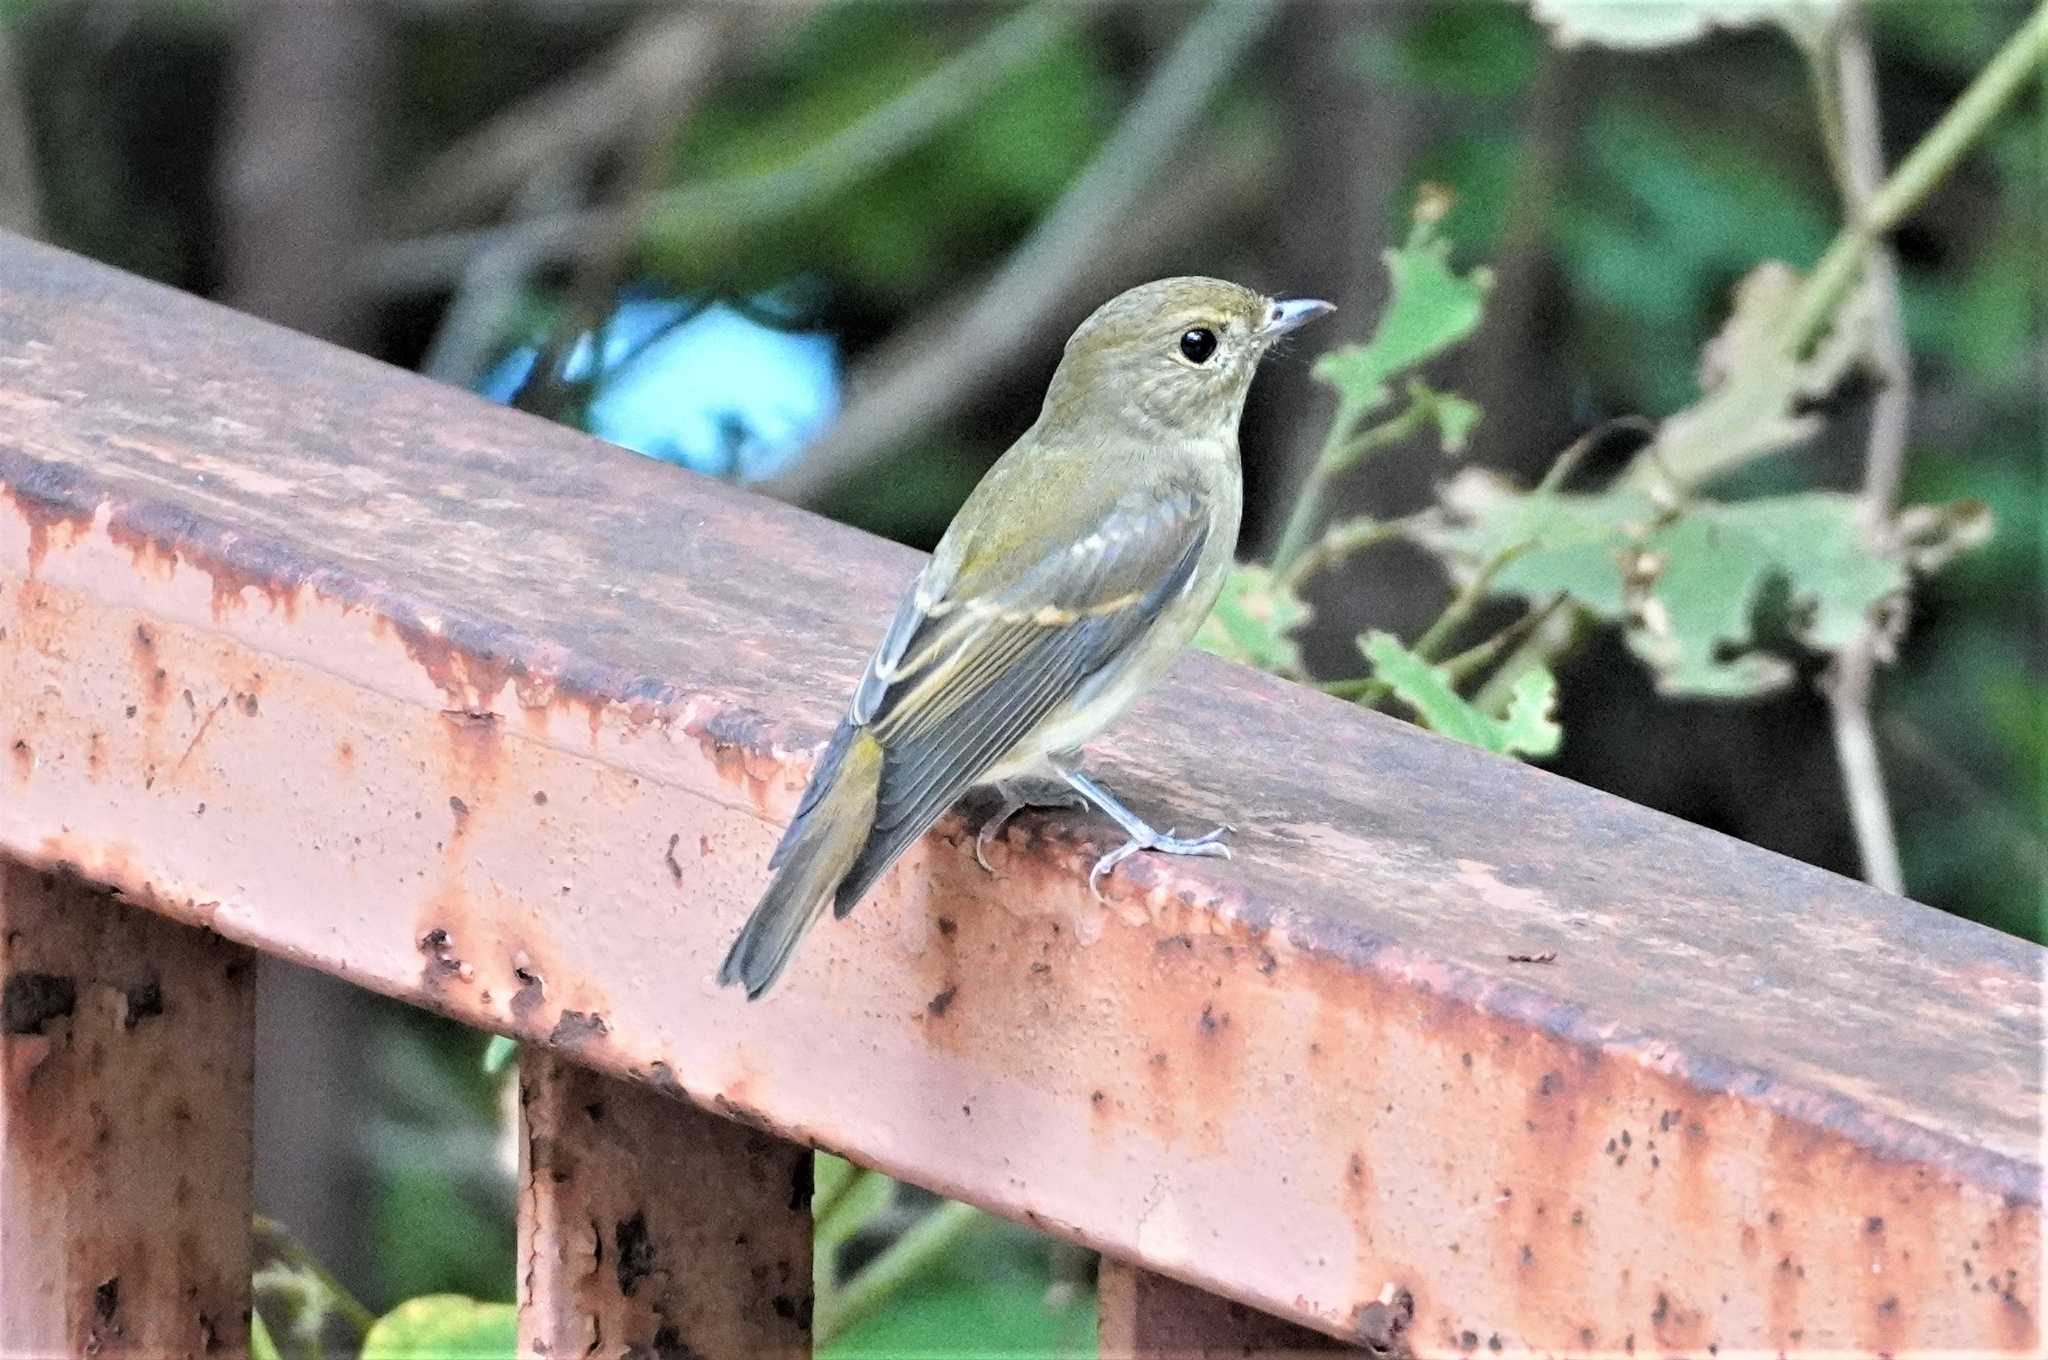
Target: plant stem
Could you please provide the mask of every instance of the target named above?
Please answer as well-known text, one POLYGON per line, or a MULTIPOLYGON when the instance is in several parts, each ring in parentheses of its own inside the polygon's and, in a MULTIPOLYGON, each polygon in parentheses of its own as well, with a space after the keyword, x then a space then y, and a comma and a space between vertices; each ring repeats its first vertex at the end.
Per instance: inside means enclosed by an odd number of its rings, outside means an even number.
POLYGON ((1533 545, 1526 541, 1502 549, 1485 562, 1410 649, 1424 661, 1433 661, 1436 654, 1454 631, 1474 612, 1489 590, 1494 579, 1502 569, 1533 545))
POLYGON ((1364 548, 1403 536, 1426 517, 1426 513, 1417 513, 1390 520, 1381 521, 1363 517, 1344 521, 1330 527, 1315 543, 1299 554, 1280 577, 1287 587, 1298 591, 1308 578, 1364 548))
POLYGON ((1637 434, 1646 444, 1656 437, 1656 425, 1640 416, 1624 416, 1608 420, 1587 431, 1560 453, 1540 480, 1533 493, 1537 496, 1548 495, 1559 490, 1589 453, 1605 444, 1618 433, 1637 434))
MULTIPOLYGON (((1820 686, 1829 704, 1833 738, 1863 875, 1876 888, 1899 895, 1904 892, 1902 864, 1870 710, 1880 640, 1868 624, 1831 665, 1820 686)), ((1887 531, 1904 468, 1912 402, 1911 357, 1906 343, 1896 262, 1888 243, 1873 241, 1869 256, 1869 279, 1875 303, 1872 345, 1886 383, 1873 402, 1861 509, 1866 536, 1878 541, 1887 531)), ((1852 223, 1867 221, 1884 175, 1875 71, 1862 12, 1854 7, 1845 12, 1833 43, 1814 57, 1822 123, 1839 134, 1838 174, 1845 210, 1852 223)))
POLYGON ((1306 479, 1294 502, 1273 559, 1274 571, 1286 576, 1307 545, 1310 533, 1321 520, 1324 493, 1344 451, 1351 441, 1365 412, 1342 402, 1306 479))
POLYGON ((1323 683, 1320 687, 1324 693, 1369 707, 1376 705, 1379 700, 1391 692, 1391 686, 1373 677, 1354 677, 1348 679, 1323 683))
POLYGON ((814 1223, 827 1219, 856 1183, 865 1170, 842 1159, 826 1154, 817 1154, 814 1158, 813 1187, 811 1210, 814 1223))
POLYGON ((1490 637, 1441 663, 1438 668, 1454 686, 1486 667, 1505 649, 1518 643, 1546 621, 1566 602, 1567 596, 1559 594, 1539 608, 1526 613, 1490 637))
POLYGON ((812 1340, 813 1346, 820 1349, 872 1311, 880 1303, 940 1258, 982 1217, 980 1211, 960 1202, 947 1201, 925 1216, 837 1290, 818 1297, 812 1340))
MULTIPOLYGON (((1407 439, 1428 425, 1432 413, 1428 398, 1418 399, 1411 393, 1409 404, 1398 414, 1361 432, 1354 433, 1367 411, 1347 404, 1341 406, 1291 511, 1274 558, 1274 567, 1292 583, 1302 580, 1328 562, 1310 564, 1305 560, 1321 553, 1327 540, 1310 547, 1306 538, 1321 519, 1324 494, 1331 477, 1353 466, 1366 454, 1407 439)), ((1346 552, 1380 539, 1374 538, 1351 544, 1346 552)))
POLYGON ((1868 202, 1865 209, 1832 243, 1802 288, 1783 338, 1784 350, 1796 360, 1810 350, 1853 285, 1871 248, 1921 205, 2048 56, 2048 0, 2042 3, 1868 202))

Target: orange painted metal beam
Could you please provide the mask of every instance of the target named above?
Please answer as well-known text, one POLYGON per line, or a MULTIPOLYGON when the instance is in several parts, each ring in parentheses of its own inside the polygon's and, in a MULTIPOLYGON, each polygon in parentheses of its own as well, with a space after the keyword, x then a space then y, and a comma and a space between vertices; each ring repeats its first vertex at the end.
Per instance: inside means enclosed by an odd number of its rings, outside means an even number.
POLYGON ((229 1357, 248 1354, 250 1330, 251 1100, 255 958, 248 950, 197 930, 123 906, 96 884, 0 860, 0 1356, 30 1360, 64 1356, 229 1357))
POLYGON ((527 1049, 520 1070, 519 1354, 537 1356, 627 1355, 725 1360, 787 1360, 811 1355, 811 1152, 566 1060, 546 1049, 527 1049))
POLYGON ((916 560, 914 554, 40 247, 5 243, 0 268, 0 851, 79 869, 166 913, 864 1162, 1335 1335, 1355 1335, 1390 1289, 1414 1300, 1408 1345, 1454 1355, 1471 1335, 1510 1351, 2033 1351, 2040 1343, 2042 950, 1267 677, 1193 657, 1091 757, 1144 813, 1238 825, 1235 862, 1133 860, 1094 902, 1084 868, 1113 833, 1079 813, 1017 822, 984 875, 956 818, 942 825, 850 920, 820 927, 777 992, 752 1006, 711 983, 809 763, 916 560))

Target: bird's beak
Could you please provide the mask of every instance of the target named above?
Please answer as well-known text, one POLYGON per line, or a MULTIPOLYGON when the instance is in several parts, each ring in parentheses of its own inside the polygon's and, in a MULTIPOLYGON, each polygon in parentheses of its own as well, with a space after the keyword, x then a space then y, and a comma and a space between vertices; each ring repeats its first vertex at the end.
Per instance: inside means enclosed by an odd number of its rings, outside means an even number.
POLYGON ((1267 319, 1258 332, 1262 338, 1271 339, 1288 334, 1311 321, 1336 310, 1333 304, 1315 299, 1275 300, 1271 305, 1267 319))

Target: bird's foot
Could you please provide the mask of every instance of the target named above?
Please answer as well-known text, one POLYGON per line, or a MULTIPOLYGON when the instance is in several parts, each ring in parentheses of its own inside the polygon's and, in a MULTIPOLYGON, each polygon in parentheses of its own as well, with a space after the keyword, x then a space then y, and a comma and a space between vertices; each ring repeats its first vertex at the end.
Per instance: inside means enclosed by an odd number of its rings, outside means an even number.
POLYGON ((1131 830, 1130 839, 1120 847, 1103 855, 1090 872, 1090 888, 1097 900, 1101 901, 1100 880, 1113 872, 1117 865, 1139 851, 1147 850, 1174 855, 1232 859, 1231 848, 1222 842, 1222 837, 1234 829, 1226 824, 1198 837, 1178 838, 1171 827, 1163 834, 1141 825, 1131 830))
POLYGON ((1000 837, 1007 822, 1019 812, 1040 808, 1085 808, 1088 801, 1061 781, 1021 777, 1000 782, 995 786, 1002 798, 1001 804, 982 824, 976 836, 975 855, 980 867, 991 874, 995 872, 986 856, 986 847, 1000 837))

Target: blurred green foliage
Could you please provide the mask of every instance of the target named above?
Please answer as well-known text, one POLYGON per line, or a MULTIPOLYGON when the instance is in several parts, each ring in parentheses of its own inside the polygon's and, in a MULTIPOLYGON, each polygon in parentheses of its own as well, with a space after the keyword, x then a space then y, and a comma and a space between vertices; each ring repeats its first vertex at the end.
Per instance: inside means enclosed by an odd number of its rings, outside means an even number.
POLYGON ((406 1015, 389 1021, 368 1060, 375 1064, 375 1104, 365 1115, 365 1136, 377 1191, 374 1219, 377 1300, 393 1300, 421 1294, 460 1295, 505 1302, 513 1298, 512 1182, 503 1158, 505 1077, 488 1074, 482 1061, 489 1037, 438 1017, 406 1015))
MULTIPOLYGON (((1922 427, 1943 431, 1911 445, 1903 497, 1910 502, 1981 501, 1998 527, 1990 542, 1921 586, 1895 663, 1880 675, 1879 726, 1913 895, 2035 941, 2048 941, 2043 809, 2048 807, 2048 690, 2042 616, 2044 431, 2039 356, 2048 286, 2048 93, 2036 87, 1897 239, 1922 427)), ((1811 266, 1839 220, 1802 65, 1792 44, 1763 33, 1726 35, 1667 56, 1571 56, 1579 86, 1564 95, 1568 138, 1548 166, 1534 134, 1491 117, 1448 118, 1420 153, 1410 180, 1445 184, 1457 203, 1443 225, 1464 256, 1486 258, 1508 245, 1547 252, 1563 276, 1571 309, 1555 328, 1585 384, 1581 400, 1590 412, 1675 411, 1694 398, 1699 351, 1722 323, 1736 281, 1761 258, 1811 266), (1541 193, 1514 196, 1514 179, 1535 165, 1541 193)), ((1898 155, 1991 57, 2031 8, 2021 4, 1878 0, 1869 6, 1891 155, 1898 155)), ((1541 39, 1531 18, 1511 6, 1443 5, 1361 55, 1362 70, 1469 108, 1525 94, 1539 76, 1525 54, 1541 39)), ((1730 491, 1849 489, 1856 451, 1824 439, 1816 450, 1753 466, 1730 482, 1730 491)))
POLYGON ((480 1302, 460 1295, 432 1294, 409 1299, 376 1321, 364 1339, 360 1360, 511 1360, 516 1354, 517 1318, 512 1304, 480 1302))

